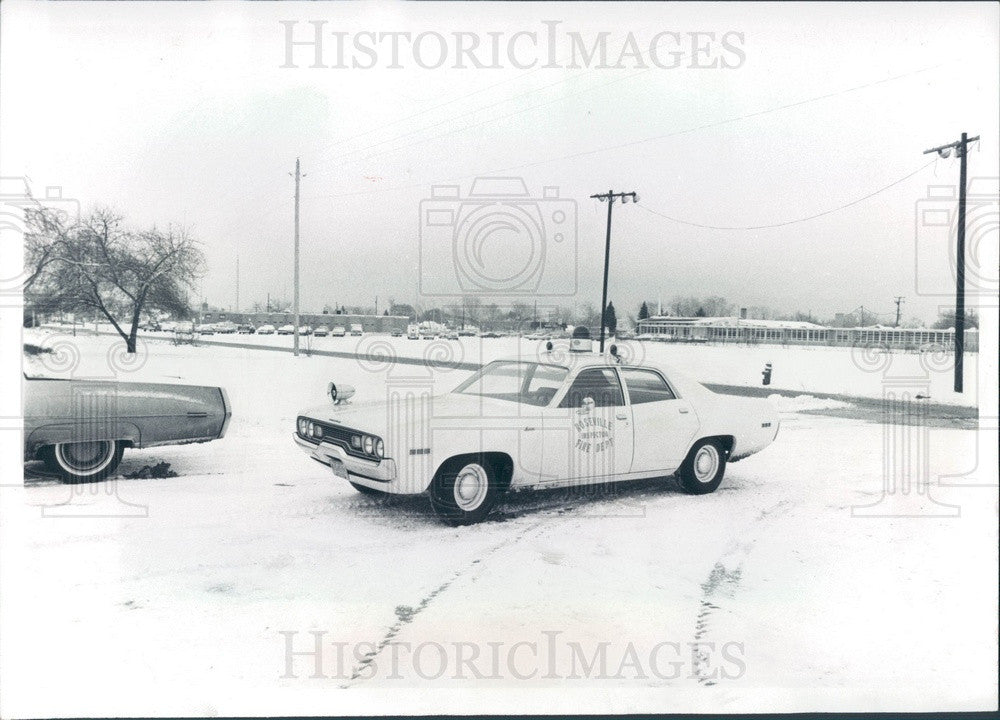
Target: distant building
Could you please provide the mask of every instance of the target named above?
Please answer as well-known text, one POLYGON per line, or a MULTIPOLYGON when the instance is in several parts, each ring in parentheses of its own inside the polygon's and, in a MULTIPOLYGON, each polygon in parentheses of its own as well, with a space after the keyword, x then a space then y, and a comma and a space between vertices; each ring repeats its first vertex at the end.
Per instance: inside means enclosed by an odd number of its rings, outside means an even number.
MULTIPOLYGON (((954 344, 954 329, 939 330, 926 328, 898 328, 878 325, 866 327, 828 327, 809 322, 787 321, 751 320, 734 317, 678 317, 660 315, 639 321, 636 331, 640 337, 667 342, 768 344, 789 345, 868 346, 872 345, 903 349, 953 348, 954 344)), ((970 351, 978 351, 978 330, 972 329, 965 332, 965 348, 970 351)))

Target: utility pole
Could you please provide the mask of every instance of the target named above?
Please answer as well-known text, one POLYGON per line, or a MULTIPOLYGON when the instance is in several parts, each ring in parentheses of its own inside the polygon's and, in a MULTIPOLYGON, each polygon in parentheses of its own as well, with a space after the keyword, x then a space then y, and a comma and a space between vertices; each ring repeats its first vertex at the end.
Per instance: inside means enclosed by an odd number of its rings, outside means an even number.
POLYGON ((624 205, 630 197, 633 203, 638 203, 637 192, 617 193, 610 190, 605 194, 596 194, 589 197, 598 199, 602 202, 608 202, 608 207, 604 269, 601 307, 600 312, 600 351, 603 355, 604 349, 606 311, 611 233, 612 207, 615 200, 619 198, 624 205))
POLYGON ((940 157, 947 158, 953 148, 960 159, 959 202, 957 224, 956 271, 956 298, 954 347, 955 351, 954 370, 954 392, 963 393, 964 337, 965 315, 965 238, 967 163, 968 145, 979 140, 979 136, 968 138, 967 133, 963 132, 959 141, 926 150, 923 154, 938 153, 940 157))
POLYGON ((239 270, 239 256, 237 253, 236 260, 236 304, 235 309, 236 313, 240 313, 239 288, 240 273, 239 270))
POLYGON ((894 301, 896 305, 896 318, 894 327, 899 327, 901 318, 901 305, 905 299, 903 296, 897 296, 894 301))
POLYGON ((294 274, 293 307, 294 319, 293 348, 294 357, 299 355, 299 326, 300 322, 299 291, 299 248, 300 204, 300 180, 302 176, 300 172, 300 161, 297 157, 294 174, 295 182, 294 234, 294 274))

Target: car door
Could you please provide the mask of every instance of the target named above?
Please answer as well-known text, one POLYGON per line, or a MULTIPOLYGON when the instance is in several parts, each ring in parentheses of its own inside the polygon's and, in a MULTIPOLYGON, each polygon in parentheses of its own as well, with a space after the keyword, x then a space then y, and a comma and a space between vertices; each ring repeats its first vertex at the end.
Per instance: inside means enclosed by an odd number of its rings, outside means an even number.
POLYGON ((619 370, 627 392, 628 401, 631 412, 634 443, 632 465, 632 472, 666 471, 671 472, 680 466, 690 448, 699 426, 698 416, 688 400, 678 396, 663 374, 650 368, 632 368, 626 367, 619 370))
POLYGON ((543 450, 544 481, 564 483, 569 480, 578 480, 583 483, 596 482, 629 472, 632 463, 633 437, 631 417, 625 402, 623 391, 615 367, 596 367, 581 370, 572 381, 568 389, 554 407, 547 410, 543 418, 544 445, 543 450))

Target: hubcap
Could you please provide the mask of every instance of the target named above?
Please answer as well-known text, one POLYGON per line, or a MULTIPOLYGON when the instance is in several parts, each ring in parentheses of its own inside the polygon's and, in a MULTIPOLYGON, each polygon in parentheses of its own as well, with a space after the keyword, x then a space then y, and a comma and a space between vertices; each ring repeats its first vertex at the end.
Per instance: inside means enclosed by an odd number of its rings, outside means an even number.
POLYGON ((704 483, 710 482, 717 473, 719 466, 719 457, 718 450, 712 445, 706 445, 699 449, 694 459, 693 467, 695 476, 698 481, 704 483))
POLYGON ((103 469, 110 461, 113 454, 113 447, 111 441, 96 441, 92 442, 72 443, 58 445, 56 451, 59 459, 65 467, 77 473, 84 474, 97 472, 103 469))
POLYGON ((485 499, 488 488, 488 477, 484 468, 477 463, 470 463, 461 469, 457 475, 454 486, 454 498, 458 507, 465 511, 473 511, 479 507, 485 499))

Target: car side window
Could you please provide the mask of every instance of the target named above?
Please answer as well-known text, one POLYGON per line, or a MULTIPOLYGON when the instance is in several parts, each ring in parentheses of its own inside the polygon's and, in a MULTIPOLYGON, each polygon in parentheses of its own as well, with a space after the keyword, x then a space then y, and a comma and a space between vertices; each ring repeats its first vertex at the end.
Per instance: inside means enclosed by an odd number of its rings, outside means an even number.
POLYGON ((580 407, 584 399, 589 397, 593 399, 596 407, 619 406, 624 405, 624 399, 620 384, 614 370, 610 368, 596 368, 582 371, 573 382, 566 395, 560 403, 560 408, 576 408, 580 407))
POLYGON ((657 373, 651 370, 629 369, 622 369, 621 372, 625 383, 629 391, 630 403, 634 405, 675 399, 676 397, 662 377, 657 373))

